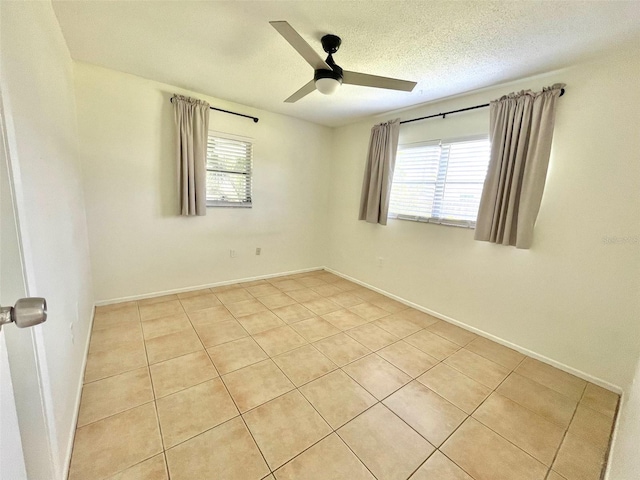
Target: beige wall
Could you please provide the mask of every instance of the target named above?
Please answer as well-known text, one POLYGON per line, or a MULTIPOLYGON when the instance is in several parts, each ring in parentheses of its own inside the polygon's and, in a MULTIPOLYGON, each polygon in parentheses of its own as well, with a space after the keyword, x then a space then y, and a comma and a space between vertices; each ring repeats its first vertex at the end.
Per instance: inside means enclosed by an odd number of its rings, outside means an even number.
MULTIPOLYGON (((615 385, 625 387, 632 377, 639 347, 639 332, 640 232, 640 134, 640 91, 636 85, 640 70, 637 53, 633 50, 575 67, 396 114, 390 114, 335 130, 330 217, 330 267, 446 316, 615 385), (530 251, 473 241, 473 230, 396 220, 384 227, 357 221, 359 199, 370 128, 374 123, 400 116, 404 119, 485 103, 510 91, 529 88, 536 89, 557 82, 567 83, 567 94, 560 100, 548 180, 530 251), (604 237, 635 237, 635 243, 607 244, 604 237), (377 257, 383 257, 383 267, 377 266, 377 257)), ((488 132, 488 110, 480 110, 401 126, 400 143, 488 132)))
MULTIPOLYGON (((47 323, 29 330, 11 331, 7 335, 7 345, 32 349, 37 345, 41 381, 44 385, 44 405, 35 405, 26 428, 20 417, 23 440, 27 439, 25 450, 29 478, 63 478, 66 472, 65 464, 70 454, 93 304, 88 244, 77 130, 72 62, 50 3, 46 2, 0 2, 0 53, 2 97, 7 125, 10 159, 28 296, 45 296, 49 302, 47 323), (50 458, 41 446, 43 431, 34 426, 36 412, 44 407, 48 414, 48 427, 52 437, 50 458), (50 460, 55 471, 48 470, 50 460)), ((25 401, 38 402, 36 376, 18 375, 18 381, 14 376, 14 386, 25 401)), ((10 363, 27 355, 13 356, 9 349, 10 363)), ((21 373, 32 366, 19 365, 21 373)))
POLYGON ((631 480, 636 479, 640 470, 640 458, 638 454, 638 439, 640 439, 640 357, 639 357, 633 382, 625 391, 618 420, 618 427, 615 431, 606 478, 610 480, 631 480))
POLYGON ((220 100, 141 78, 86 64, 75 63, 77 100, 92 262, 97 301, 101 301, 209 284, 218 282, 321 266, 325 263, 326 243, 324 237, 328 199, 327 187, 331 149, 331 129, 314 124, 220 100), (174 118, 169 98, 174 92, 203 98, 215 106, 259 116, 259 122, 216 112, 211 113, 210 130, 254 138, 253 209, 209 208, 205 217, 180 217, 175 173, 174 118), (230 258, 230 249, 237 252, 237 258, 230 258), (255 255, 256 246, 263 250, 260 256, 255 255))

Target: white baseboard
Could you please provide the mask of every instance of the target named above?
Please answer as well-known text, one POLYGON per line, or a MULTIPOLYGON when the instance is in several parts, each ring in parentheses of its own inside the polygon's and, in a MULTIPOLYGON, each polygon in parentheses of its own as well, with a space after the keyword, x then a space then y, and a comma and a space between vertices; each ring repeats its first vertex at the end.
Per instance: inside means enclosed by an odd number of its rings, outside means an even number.
POLYGON ((416 309, 440 319, 453 324, 512 349, 587 381, 619 394, 623 394, 623 388, 589 374, 518 345, 503 339, 477 328, 407 300, 403 298, 371 285, 330 268, 324 267, 327 271, 353 282, 375 291, 416 309))
POLYGON ((165 295, 181 293, 199 289, 203 289, 232 284, 260 280, 277 277, 309 272, 324 269, 324 267, 314 267, 310 268, 302 269, 297 270, 257 276, 238 279, 229 280, 213 283, 168 290, 137 295, 130 296, 98 301, 94 305, 101 306, 130 301, 152 298, 165 295))
POLYGON ((63 473, 63 479, 66 480, 68 478, 76 430, 80 406, 83 384, 84 375, 87 361, 95 313, 95 304, 92 309, 91 318, 85 344, 83 360, 81 368, 81 373, 78 384, 74 409, 74 415, 69 436, 69 440, 65 457, 65 461, 63 473))

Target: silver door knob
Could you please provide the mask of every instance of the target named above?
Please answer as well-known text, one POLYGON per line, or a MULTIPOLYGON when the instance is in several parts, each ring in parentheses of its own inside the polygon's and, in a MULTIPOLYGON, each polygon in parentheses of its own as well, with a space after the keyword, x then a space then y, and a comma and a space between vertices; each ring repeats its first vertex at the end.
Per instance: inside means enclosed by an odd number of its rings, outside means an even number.
POLYGON ((20 298, 16 303, 14 307, 0 307, 0 329, 3 324, 14 323, 20 328, 30 327, 44 322, 47 317, 47 306, 46 299, 38 297, 20 298))

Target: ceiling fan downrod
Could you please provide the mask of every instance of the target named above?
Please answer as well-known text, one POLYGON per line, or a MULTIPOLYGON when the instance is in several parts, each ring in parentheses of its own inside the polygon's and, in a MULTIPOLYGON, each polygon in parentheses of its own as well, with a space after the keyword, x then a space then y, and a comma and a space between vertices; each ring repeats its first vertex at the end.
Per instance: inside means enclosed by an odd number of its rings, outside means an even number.
POLYGON ((338 81, 342 85, 343 77, 343 69, 334 62, 333 54, 337 52, 341 44, 341 38, 335 35, 328 34, 321 37, 321 43, 324 51, 328 54, 326 62, 331 68, 331 70, 323 69, 316 69, 314 75, 314 81, 318 81, 320 79, 329 78, 338 81))

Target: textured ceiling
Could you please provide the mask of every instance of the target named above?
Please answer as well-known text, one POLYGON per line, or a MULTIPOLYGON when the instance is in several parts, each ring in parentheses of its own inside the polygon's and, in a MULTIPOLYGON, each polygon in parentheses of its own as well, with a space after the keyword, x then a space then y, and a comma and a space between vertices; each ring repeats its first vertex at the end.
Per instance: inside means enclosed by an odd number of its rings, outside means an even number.
POLYGON ((626 43, 640 41, 640 2, 552 1, 189 1, 94 1, 54 1, 54 8, 73 58, 224 99, 332 126, 346 124, 364 116, 415 105, 472 90, 560 68, 626 43), (286 20, 324 57, 319 40, 325 32, 342 36, 343 43, 335 58, 339 65, 349 70, 416 81, 419 85, 410 93, 344 85, 333 96, 326 96, 316 91, 294 104, 284 104, 284 100, 313 77, 313 70, 269 24, 269 20, 286 20))

